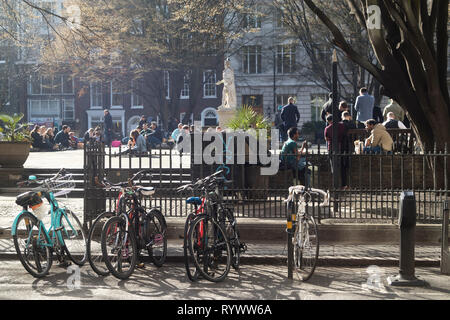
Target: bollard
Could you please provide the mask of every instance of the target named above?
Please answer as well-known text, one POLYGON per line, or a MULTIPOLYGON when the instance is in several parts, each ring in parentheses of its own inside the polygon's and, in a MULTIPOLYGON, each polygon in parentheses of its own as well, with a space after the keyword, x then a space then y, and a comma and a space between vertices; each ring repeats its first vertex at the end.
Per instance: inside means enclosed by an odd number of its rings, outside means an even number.
POLYGON ((292 216, 295 209, 294 203, 295 202, 291 201, 287 203, 287 249, 288 257, 287 261, 288 267, 288 279, 293 279, 293 263, 294 265, 293 256, 293 245, 292 241, 293 235, 293 225, 292 216))
POLYGON ((442 231, 441 254, 441 260, 440 265, 441 273, 443 274, 450 275, 450 257, 448 245, 449 229, 449 201, 444 201, 443 206, 443 214, 442 231))
POLYGON ((414 193, 411 191, 405 191, 400 195, 399 212, 399 223, 401 235, 400 242, 399 274, 396 276, 388 277, 387 282, 392 286, 422 286, 426 285, 426 282, 415 277, 415 238, 416 216, 416 205, 414 193))

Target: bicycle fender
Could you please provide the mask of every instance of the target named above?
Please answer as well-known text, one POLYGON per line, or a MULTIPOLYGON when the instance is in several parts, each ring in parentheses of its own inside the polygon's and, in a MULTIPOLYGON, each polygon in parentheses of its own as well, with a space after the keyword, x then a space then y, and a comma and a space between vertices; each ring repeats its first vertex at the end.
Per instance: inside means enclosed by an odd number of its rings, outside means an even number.
POLYGON ((31 212, 26 210, 22 210, 16 217, 13 223, 11 230, 11 235, 13 236, 17 235, 15 233, 16 226, 19 219, 21 215, 25 214, 23 213, 28 213, 32 215, 34 217, 35 217, 31 212))

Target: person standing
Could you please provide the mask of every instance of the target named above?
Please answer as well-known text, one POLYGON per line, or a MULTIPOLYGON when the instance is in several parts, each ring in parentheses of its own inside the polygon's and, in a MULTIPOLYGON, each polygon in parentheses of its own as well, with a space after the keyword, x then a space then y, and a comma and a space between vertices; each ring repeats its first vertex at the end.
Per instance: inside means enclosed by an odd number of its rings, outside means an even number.
MULTIPOLYGON (((347 188, 347 170, 349 162, 348 160, 348 156, 342 154, 349 153, 347 134, 347 128, 345 124, 341 122, 336 123, 338 129, 337 131, 338 135, 337 139, 338 145, 338 152, 342 155, 338 155, 338 165, 341 171, 341 185, 343 188, 347 188)), ((327 143, 328 151, 330 157, 330 161, 332 174, 334 174, 333 169, 333 157, 331 157, 333 149, 333 144, 332 146, 333 138, 333 128, 335 124, 333 124, 333 116, 329 114, 326 118, 328 125, 324 130, 324 136, 327 143)))
POLYGON ((384 108, 383 112, 383 116, 385 121, 388 120, 388 113, 393 112, 395 116, 395 120, 396 119, 400 121, 404 121, 405 115, 405 113, 401 106, 396 102, 392 99, 390 99, 390 104, 389 104, 384 108))
POLYGON ((364 87, 360 89, 360 95, 356 98, 355 107, 357 114, 356 120, 361 123, 363 123, 367 121, 368 120, 373 119, 374 106, 375 100, 373 96, 368 94, 367 88, 364 87))
POLYGON ((281 119, 283 120, 284 132, 291 128, 296 127, 300 119, 300 114, 298 110, 297 106, 294 105, 294 99, 293 97, 289 97, 288 101, 288 105, 287 105, 282 108, 281 115, 281 119))
POLYGON ((104 142, 106 146, 111 146, 113 130, 113 124, 112 117, 109 111, 110 110, 105 109, 104 112, 104 142))
POLYGON ((329 98, 327 102, 323 105, 321 113, 321 117, 324 122, 326 122, 326 118, 328 114, 332 114, 332 108, 333 102, 332 97, 333 99, 333 94, 331 93, 329 93, 329 98))

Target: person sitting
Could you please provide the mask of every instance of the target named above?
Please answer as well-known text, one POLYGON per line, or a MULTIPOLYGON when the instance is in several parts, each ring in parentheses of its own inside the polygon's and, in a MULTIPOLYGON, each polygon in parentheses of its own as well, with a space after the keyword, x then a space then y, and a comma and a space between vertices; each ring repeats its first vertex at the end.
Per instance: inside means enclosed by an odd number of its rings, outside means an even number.
POLYGON ((173 131, 171 135, 172 139, 176 142, 179 135, 182 131, 183 127, 183 124, 181 123, 179 123, 177 128, 173 131))
POLYGON ((383 121, 383 126, 387 129, 407 129, 405 125, 404 125, 402 121, 396 119, 396 116, 394 112, 388 112, 387 115, 387 119, 384 123, 383 121))
POLYGON ((32 142, 32 147, 38 149, 46 149, 46 147, 44 142, 43 137, 40 133, 40 129, 39 125, 35 125, 30 134, 32 142))
POLYGON ((184 125, 180 133, 177 138, 176 145, 177 150, 181 153, 182 149, 182 143, 185 137, 189 135, 190 135, 190 129, 188 125, 184 125))
POLYGON ((55 143, 59 145, 59 149, 66 149, 70 148, 70 139, 69 137, 70 127, 66 125, 63 125, 61 131, 59 131, 55 138, 55 143))
POLYGON ((53 150, 58 147, 55 144, 55 138, 53 132, 53 128, 49 128, 45 131, 44 136, 44 140, 47 145, 49 150, 53 150))
MULTIPOLYGON (((140 129, 140 134, 144 136, 144 138, 148 139, 147 138, 147 136, 149 136, 152 132, 152 131, 150 128, 149 130, 148 123, 146 122, 142 124, 142 129, 140 129)), ((136 129, 139 130, 139 128, 136 129)))
POLYGON ((151 122, 151 128, 152 132, 151 133, 147 135, 147 140, 150 147, 151 148, 155 148, 162 143, 163 136, 162 132, 158 126, 157 128, 157 123, 155 122, 151 122))
POLYGON ((91 142, 95 140, 95 133, 94 128, 90 128, 85 132, 84 137, 84 143, 86 144, 91 142))
POLYGON ((366 131, 370 132, 371 135, 369 137, 365 142, 365 146, 363 150, 364 153, 369 153, 377 154, 382 152, 382 151, 390 153, 393 149, 393 140, 391 136, 387 131, 385 127, 381 124, 377 124, 374 119, 370 119, 365 122, 366 131))
POLYGON ((147 151, 146 141, 143 135, 141 135, 137 129, 135 129, 130 132, 130 138, 128 143, 128 147, 125 151, 121 152, 120 152, 116 155, 125 154, 135 154, 139 155, 147 152, 148 150, 147 151))
POLYGON ((74 132, 69 132, 69 140, 70 138, 69 143, 71 148, 73 149, 77 149, 78 143, 78 139, 74 134, 74 132))
POLYGON ((299 138, 300 133, 297 127, 293 127, 288 130, 288 135, 289 139, 283 144, 282 150, 280 156, 280 167, 287 169, 291 169, 295 177, 296 172, 299 180, 308 188, 310 185, 310 177, 311 171, 307 168, 306 157, 304 156, 306 153, 306 146, 307 144, 306 139, 303 143, 300 152, 297 149, 297 142, 299 138))

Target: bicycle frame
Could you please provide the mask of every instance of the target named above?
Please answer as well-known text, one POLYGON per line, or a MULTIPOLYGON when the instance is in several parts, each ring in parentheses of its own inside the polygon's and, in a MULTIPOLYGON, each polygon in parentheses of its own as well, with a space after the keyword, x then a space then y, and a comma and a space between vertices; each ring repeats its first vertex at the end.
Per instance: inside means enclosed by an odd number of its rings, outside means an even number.
MULTIPOLYGON (((64 247, 64 240, 61 233, 58 233, 57 230, 61 228, 60 222, 61 218, 61 215, 63 215, 72 230, 77 234, 78 232, 72 225, 67 217, 64 209, 60 208, 58 203, 54 196, 53 191, 48 193, 43 193, 43 195, 50 204, 50 211, 51 219, 50 228, 47 230, 44 224, 41 220, 37 220, 39 221, 38 229, 39 227, 38 239, 40 239, 41 233, 42 231, 48 242, 48 244, 44 243, 38 243, 39 245, 46 246, 52 248, 55 246, 56 242, 54 239, 58 241, 64 247), (52 236, 49 234, 52 233, 52 236)), ((21 215, 28 213, 34 216, 36 216, 27 209, 29 208, 24 208, 17 216, 14 221, 12 228, 12 236, 16 236, 15 232, 17 223, 21 215)), ((28 236, 28 244, 32 235, 32 231, 28 236)))

